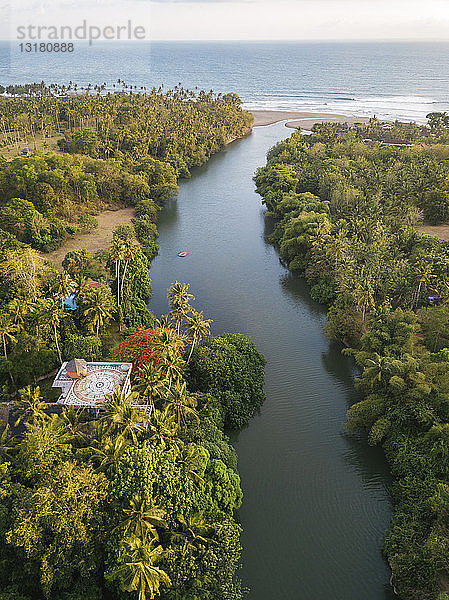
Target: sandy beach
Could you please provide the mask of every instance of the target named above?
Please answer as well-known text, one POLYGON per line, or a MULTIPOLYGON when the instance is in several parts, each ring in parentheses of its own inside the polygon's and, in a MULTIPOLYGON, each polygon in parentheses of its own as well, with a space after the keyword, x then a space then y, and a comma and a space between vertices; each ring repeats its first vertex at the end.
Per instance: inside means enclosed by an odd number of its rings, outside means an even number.
POLYGON ((281 121, 288 120, 286 126, 292 128, 300 128, 306 130, 310 130, 315 123, 326 122, 348 123, 363 122, 367 122, 370 117, 351 117, 343 115, 320 113, 280 111, 260 110, 253 110, 252 113, 255 119, 254 127, 269 125, 281 121))

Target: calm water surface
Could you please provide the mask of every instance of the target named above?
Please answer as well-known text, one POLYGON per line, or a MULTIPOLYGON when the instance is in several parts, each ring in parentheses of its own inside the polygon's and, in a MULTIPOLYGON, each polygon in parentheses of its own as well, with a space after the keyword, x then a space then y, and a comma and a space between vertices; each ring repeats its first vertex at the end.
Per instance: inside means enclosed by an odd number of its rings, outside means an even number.
POLYGON ((291 133, 281 124, 268 127, 255 129, 251 136, 235 143, 195 172, 191 180, 182 183, 179 197, 168 204, 160 218, 160 254, 154 262, 151 272, 153 287, 152 309, 159 314, 167 311, 165 291, 174 280, 190 282, 198 307, 214 320, 214 333, 239 331, 250 336, 267 358, 266 377, 267 398, 260 415, 235 439, 245 500, 240 515, 243 527, 243 582, 251 589, 250 600, 384 600, 394 598, 388 585, 389 573, 381 555, 381 544, 391 513, 386 487, 388 480, 386 465, 381 452, 342 434, 347 406, 358 398, 352 384, 352 364, 323 335, 325 315, 322 307, 313 302, 303 281, 283 268, 274 249, 266 240, 267 231, 260 198, 254 191, 253 172, 265 163, 267 149, 291 133), (188 258, 176 257, 179 250, 189 250, 188 258))
POLYGON ((46 81, 66 84, 70 80, 82 85, 106 82, 110 90, 119 77, 132 85, 152 87, 164 84, 166 88, 182 83, 186 87, 226 92, 234 91, 240 95, 249 110, 254 108, 317 111, 354 115, 376 115, 382 118, 424 121, 428 112, 449 110, 449 43, 349 43, 271 42, 215 42, 95 43, 91 46, 77 41, 74 53, 22 54, 16 41, 10 44, 0 41, 0 84, 46 81))

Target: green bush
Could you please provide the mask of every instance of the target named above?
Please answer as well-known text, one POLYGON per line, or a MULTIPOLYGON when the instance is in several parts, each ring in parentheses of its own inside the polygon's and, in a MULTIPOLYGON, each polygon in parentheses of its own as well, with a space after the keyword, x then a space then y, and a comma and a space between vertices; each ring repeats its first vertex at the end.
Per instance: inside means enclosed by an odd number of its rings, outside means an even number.
POLYGON ((83 214, 78 217, 77 222, 78 226, 83 233, 87 233, 92 231, 98 228, 98 221, 93 215, 89 214, 83 214))
POLYGON ((430 224, 435 225, 449 220, 449 196, 446 191, 439 189, 435 189, 426 193, 424 199, 423 211, 425 220, 429 222, 430 224))
POLYGON ((82 358, 88 361, 96 361, 102 359, 102 343, 99 337, 92 335, 84 336, 75 334, 70 334, 65 338, 64 349, 64 355, 67 360, 74 358, 82 358))
POLYGON ((221 404, 226 428, 232 430, 238 430, 247 426, 251 417, 259 410, 265 398, 264 389, 264 373, 265 359, 250 339, 241 334, 224 334, 208 340, 200 345, 193 353, 190 368, 189 380, 194 391, 208 392, 215 396, 221 404))

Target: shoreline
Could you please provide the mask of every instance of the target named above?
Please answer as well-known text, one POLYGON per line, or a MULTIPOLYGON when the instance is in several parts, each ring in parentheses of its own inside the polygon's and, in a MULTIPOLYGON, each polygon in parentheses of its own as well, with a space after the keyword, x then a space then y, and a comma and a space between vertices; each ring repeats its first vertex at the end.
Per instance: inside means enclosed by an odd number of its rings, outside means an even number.
POLYGON ((346 115, 322 113, 317 113, 297 111, 267 110, 252 110, 251 113, 255 119, 253 127, 260 127, 269 125, 283 121, 288 121, 286 127, 297 129, 311 130, 315 123, 329 122, 338 123, 346 123, 351 124, 368 122, 371 117, 351 117, 346 115))

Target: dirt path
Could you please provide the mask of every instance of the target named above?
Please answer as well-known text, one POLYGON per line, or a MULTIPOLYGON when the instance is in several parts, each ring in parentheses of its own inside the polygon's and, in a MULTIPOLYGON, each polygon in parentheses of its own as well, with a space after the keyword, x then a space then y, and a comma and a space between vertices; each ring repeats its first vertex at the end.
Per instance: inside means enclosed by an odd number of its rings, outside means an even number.
POLYGON ((439 225, 424 225, 416 227, 416 229, 419 233, 429 235, 433 235, 437 237, 443 241, 449 241, 449 224, 441 224, 439 225))
POLYGON ((78 234, 67 240, 63 246, 52 252, 48 253, 42 253, 43 257, 52 261, 59 267, 60 267, 67 252, 84 248, 92 252, 102 249, 106 249, 111 245, 113 232, 118 225, 126 225, 131 224, 134 213, 134 208, 129 207, 114 211, 110 210, 103 212, 96 216, 98 223, 98 228, 90 233, 84 234, 78 234))

